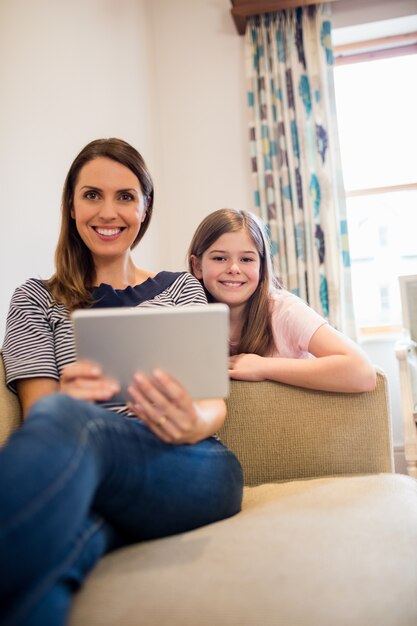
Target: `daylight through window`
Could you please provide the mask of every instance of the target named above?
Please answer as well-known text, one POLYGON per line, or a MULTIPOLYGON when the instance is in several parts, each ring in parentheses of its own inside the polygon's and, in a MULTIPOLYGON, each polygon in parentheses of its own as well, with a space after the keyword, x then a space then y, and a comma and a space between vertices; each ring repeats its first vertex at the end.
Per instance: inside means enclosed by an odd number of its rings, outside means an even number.
POLYGON ((417 274, 417 161, 416 157, 417 133, 416 92, 417 54, 411 54, 335 66, 335 82, 337 113, 347 207, 352 270, 352 283, 356 319, 362 333, 401 326, 401 311, 398 276, 402 274, 417 274))

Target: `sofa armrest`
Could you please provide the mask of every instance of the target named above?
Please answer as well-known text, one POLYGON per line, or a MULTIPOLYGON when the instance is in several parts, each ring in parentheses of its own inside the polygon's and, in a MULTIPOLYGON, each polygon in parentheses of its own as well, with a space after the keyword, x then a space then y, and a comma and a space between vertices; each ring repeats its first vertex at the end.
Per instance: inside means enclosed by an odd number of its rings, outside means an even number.
POLYGON ((220 433, 222 439, 236 454, 242 465, 247 486, 271 482, 330 475, 393 472, 393 453, 391 423, 386 376, 379 370, 375 391, 364 393, 339 393, 310 390, 273 382, 252 382, 232 381, 230 395, 227 401, 228 415, 220 433))
POLYGON ((416 423, 417 413, 417 344, 410 339, 400 339, 395 346, 395 350, 399 368, 400 387, 404 434, 404 448, 408 474, 417 478, 417 427, 416 423))
POLYGON ((3 361, 0 353, 0 446, 3 445, 11 433, 18 428, 21 423, 22 417, 20 404, 17 396, 7 389, 5 382, 5 373, 3 361))

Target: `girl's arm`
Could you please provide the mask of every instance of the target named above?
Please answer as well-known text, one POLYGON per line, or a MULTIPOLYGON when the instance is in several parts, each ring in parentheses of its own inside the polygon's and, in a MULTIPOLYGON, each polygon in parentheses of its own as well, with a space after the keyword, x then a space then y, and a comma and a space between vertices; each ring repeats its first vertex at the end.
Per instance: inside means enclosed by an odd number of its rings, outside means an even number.
POLYGON ((238 355, 230 359, 229 375, 234 379, 252 381, 271 380, 297 386, 320 390, 346 392, 365 392, 374 389, 376 382, 376 373, 374 368, 364 352, 351 340, 325 323, 313 335, 309 344, 308 350, 315 358, 299 359, 295 358, 263 357, 254 354, 238 355))
POLYGON ((20 379, 16 381, 16 386, 24 417, 26 416, 31 406, 38 400, 47 395, 58 392, 65 393, 75 398, 82 399, 88 401, 102 401, 110 399, 119 389, 119 385, 114 381, 108 378, 102 376, 101 370, 96 364, 85 361, 79 361, 67 366, 63 368, 61 377, 59 382, 51 378, 34 378, 20 379))
POLYGON ((143 420, 154 434, 167 443, 177 444, 190 443, 195 443, 212 435, 222 426, 226 416, 226 406, 224 400, 218 399, 193 401, 187 391, 172 377, 161 370, 156 369, 151 377, 139 372, 135 375, 129 390, 132 401, 130 408, 139 418, 143 420))

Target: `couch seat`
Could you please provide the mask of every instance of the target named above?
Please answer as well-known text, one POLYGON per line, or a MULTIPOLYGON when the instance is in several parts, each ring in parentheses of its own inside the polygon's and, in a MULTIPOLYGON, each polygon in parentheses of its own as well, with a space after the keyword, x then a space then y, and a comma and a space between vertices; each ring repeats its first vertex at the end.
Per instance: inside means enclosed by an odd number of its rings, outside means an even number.
POLYGON ((101 560, 76 598, 69 626, 411 626, 417 625, 417 560, 414 548, 417 544, 417 481, 407 476, 392 474, 333 477, 268 484, 245 489, 243 510, 238 516, 191 532, 118 550, 101 560))

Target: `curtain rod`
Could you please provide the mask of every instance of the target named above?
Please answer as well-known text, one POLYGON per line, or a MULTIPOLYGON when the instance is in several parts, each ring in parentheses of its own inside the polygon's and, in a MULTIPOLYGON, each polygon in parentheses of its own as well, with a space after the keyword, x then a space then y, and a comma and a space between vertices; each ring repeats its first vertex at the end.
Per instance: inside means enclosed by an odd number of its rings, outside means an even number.
MULTIPOLYGON (((315 0, 231 0, 232 7, 231 12, 233 18, 239 35, 245 35, 247 21, 250 16, 283 10, 318 4, 323 4, 315 0)), ((328 2, 334 2, 338 0, 325 0, 328 2)))

